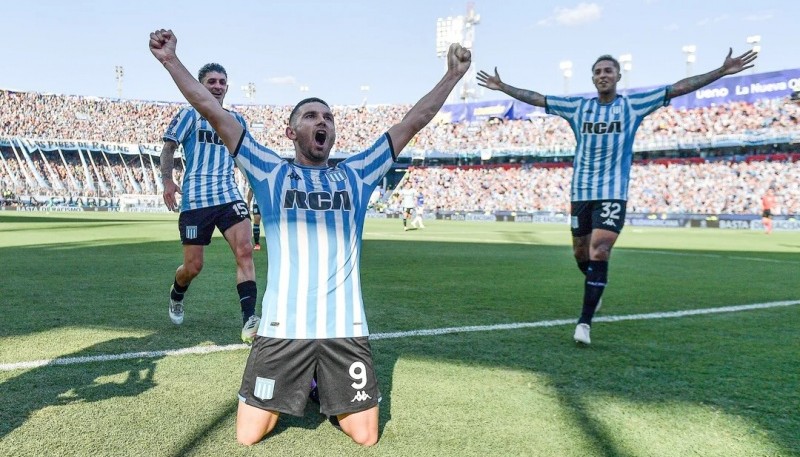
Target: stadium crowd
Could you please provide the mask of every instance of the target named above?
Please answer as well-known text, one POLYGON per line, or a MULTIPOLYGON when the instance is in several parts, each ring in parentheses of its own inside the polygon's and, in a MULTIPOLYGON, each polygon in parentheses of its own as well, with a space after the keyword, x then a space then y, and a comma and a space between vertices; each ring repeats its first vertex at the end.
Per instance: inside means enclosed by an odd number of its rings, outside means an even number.
MULTIPOLYGON (((0 131, 6 137, 92 141, 135 144, 160 144, 165 128, 182 104, 147 101, 121 100, 94 97, 70 96, 0 90, 0 131)), ((747 134, 754 136, 796 132, 800 115, 800 105, 785 103, 780 99, 762 99, 755 103, 735 102, 688 110, 666 107, 647 117, 637 135, 637 144, 654 145, 691 141, 703 141, 718 136, 747 134)), ((524 120, 490 119, 486 121, 467 123, 439 123, 430 125, 418 135, 412 147, 420 150, 443 152, 491 150, 529 150, 559 152, 574 150, 574 136, 565 122, 556 116, 542 116, 524 120)), ((361 151, 390 126, 396 123, 411 106, 405 105, 368 105, 364 106, 333 106, 337 127, 336 151, 348 153, 361 151)), ((275 151, 291 151, 292 147, 284 132, 291 106, 250 105, 234 105, 234 109, 244 116, 257 140, 271 146, 275 151)))
MULTIPOLYGON (((633 166, 629 193, 628 212, 651 213, 740 214, 755 214, 761 211, 761 196, 771 187, 778 197, 778 214, 800 215, 800 161, 752 161, 735 162, 722 161, 706 162, 641 163, 633 166)), ((426 210, 451 211, 546 211, 568 213, 570 184, 572 175, 572 167, 546 167, 520 166, 516 167, 427 167, 410 169, 407 178, 424 197, 426 210)), ((395 201, 389 207, 400 205, 395 201)))
MULTIPOLYGON (((33 140, 70 140, 105 143, 105 148, 86 148, 80 152, 65 149, 24 155, 18 141, 13 148, 3 148, 0 157, 0 190, 13 194, 106 196, 124 194, 160 195, 161 185, 158 163, 163 132, 181 104, 71 96, 0 90, 0 129, 5 139, 22 138, 33 140), (141 145, 143 154, 116 154, 106 143, 141 145)), ((790 160, 782 162, 741 160, 674 163, 640 163, 633 167, 628 212, 758 213, 758 198, 767 187, 774 187, 782 214, 800 214, 800 162, 790 160)), ((427 199, 426 206, 440 210, 477 211, 564 211, 567 207, 572 168, 523 165, 511 167, 415 168, 408 176, 427 199)), ((656 147, 690 141, 704 141, 732 135, 771 136, 797 132, 800 106, 777 99, 764 99, 752 104, 738 102, 688 110, 666 107, 647 117, 638 132, 636 143, 656 147)), ((552 115, 523 120, 490 119, 482 122, 432 124, 419 134, 409 148, 457 155, 464 151, 502 150, 515 151, 548 151, 555 154, 573 150, 576 141, 566 122, 552 115)), ((338 127, 336 150, 347 154, 363 150, 410 108, 404 105, 379 105, 371 106, 333 106, 338 127)), ((279 152, 293 149, 284 132, 291 106, 241 105, 232 107, 246 118, 255 138, 279 152)), ((180 180, 181 165, 176 168, 180 180)))

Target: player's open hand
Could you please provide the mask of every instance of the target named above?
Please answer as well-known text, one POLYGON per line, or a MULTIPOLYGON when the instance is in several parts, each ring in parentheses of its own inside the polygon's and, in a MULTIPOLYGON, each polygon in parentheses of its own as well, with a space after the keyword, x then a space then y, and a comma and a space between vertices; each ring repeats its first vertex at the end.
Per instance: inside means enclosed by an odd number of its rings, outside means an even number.
POLYGON ((462 76, 466 73, 471 63, 471 51, 463 47, 457 43, 452 43, 448 51, 448 69, 454 71, 462 76))
POLYGON ((182 193, 180 189, 175 182, 171 179, 164 181, 164 187, 163 198, 165 203, 167 207, 170 211, 175 211, 178 207, 176 197, 176 193, 182 193))
POLYGON ((176 56, 176 50, 177 38, 171 30, 160 29, 150 34, 149 47, 152 53, 160 62, 165 63, 176 56))
POLYGON ((484 71, 479 71, 476 77, 479 85, 493 90, 500 90, 502 82, 496 66, 494 70, 494 76, 490 75, 484 71))
POLYGON ((738 73, 746 69, 751 68, 755 65, 752 62, 757 58, 758 54, 756 51, 750 50, 737 57, 732 57, 732 48, 730 48, 722 67, 725 75, 730 75, 738 73))

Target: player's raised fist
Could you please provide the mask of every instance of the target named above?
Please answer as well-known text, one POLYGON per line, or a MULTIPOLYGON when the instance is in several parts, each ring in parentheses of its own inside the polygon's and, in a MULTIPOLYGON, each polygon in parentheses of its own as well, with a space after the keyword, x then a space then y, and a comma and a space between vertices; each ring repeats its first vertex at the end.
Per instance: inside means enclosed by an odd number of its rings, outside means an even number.
POLYGON ((453 70, 462 75, 466 73, 471 63, 471 51, 463 47, 457 43, 452 43, 448 51, 448 68, 453 70))
POLYGON ((171 30, 160 29, 150 34, 149 47, 153 55, 164 64, 169 59, 175 56, 177 38, 171 30))

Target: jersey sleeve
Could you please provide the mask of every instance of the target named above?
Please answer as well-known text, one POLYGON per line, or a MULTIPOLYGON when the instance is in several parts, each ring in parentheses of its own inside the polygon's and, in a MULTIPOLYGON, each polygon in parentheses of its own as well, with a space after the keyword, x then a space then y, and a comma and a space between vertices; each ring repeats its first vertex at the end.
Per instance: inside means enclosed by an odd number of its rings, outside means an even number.
POLYGON ((177 113, 170 123, 163 136, 163 141, 173 141, 179 144, 181 144, 190 131, 194 121, 194 117, 193 115, 194 111, 184 107, 177 113))
POLYGON ((247 124, 245 119, 240 113, 231 111, 236 119, 242 126, 244 130, 247 130, 247 124))
POLYGON ((247 130, 243 130, 239 143, 235 151, 231 154, 242 171, 246 173, 251 180, 262 181, 278 166, 285 162, 276 152, 257 142, 247 130))
POLYGON ((545 96, 545 113, 555 115, 566 119, 575 130, 575 116, 585 99, 575 97, 545 96))
POLYGON ((628 98, 632 112, 637 118, 642 118, 650 114, 660 108, 670 104, 670 99, 667 97, 668 91, 667 87, 659 87, 654 89, 635 94, 629 95, 628 98))
POLYGON ((371 147, 361 153, 355 154, 344 161, 339 166, 348 168, 360 176, 365 185, 369 187, 373 187, 378 184, 383 177, 391 168, 395 161, 394 156, 394 151, 391 139, 388 133, 384 133, 371 147))

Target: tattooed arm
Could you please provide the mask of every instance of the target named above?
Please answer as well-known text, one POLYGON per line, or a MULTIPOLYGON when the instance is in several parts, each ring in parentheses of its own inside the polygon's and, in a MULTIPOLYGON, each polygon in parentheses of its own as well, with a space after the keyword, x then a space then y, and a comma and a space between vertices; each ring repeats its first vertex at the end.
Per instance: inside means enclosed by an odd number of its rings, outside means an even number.
POLYGON ((735 74, 754 66, 752 63, 757 57, 757 53, 751 50, 744 53, 738 57, 732 58, 732 49, 730 49, 722 66, 705 74, 689 77, 681 80, 675 83, 669 88, 668 95, 670 99, 687 94, 703 87, 725 76, 735 74))
POLYGON ((478 85, 494 90, 498 90, 520 101, 539 107, 545 107, 545 96, 537 92, 530 90, 521 89, 507 84, 502 81, 496 67, 494 75, 490 75, 484 71, 480 71, 477 75, 478 85))

